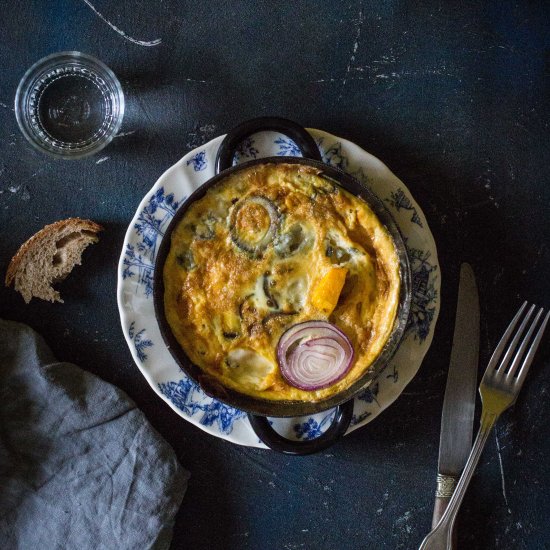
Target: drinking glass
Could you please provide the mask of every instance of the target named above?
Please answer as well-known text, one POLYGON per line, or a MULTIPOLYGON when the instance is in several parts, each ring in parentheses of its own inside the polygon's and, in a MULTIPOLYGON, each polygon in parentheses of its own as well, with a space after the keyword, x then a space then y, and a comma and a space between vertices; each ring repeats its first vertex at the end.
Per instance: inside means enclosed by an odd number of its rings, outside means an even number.
POLYGON ((24 136, 37 149, 59 158, 70 159, 81 158, 96 153, 105 147, 119 131, 124 115, 124 95, 120 83, 114 73, 101 61, 89 55, 74 51, 67 51, 53 54, 41 59, 28 69, 18 86, 15 99, 15 110, 17 121, 24 136))

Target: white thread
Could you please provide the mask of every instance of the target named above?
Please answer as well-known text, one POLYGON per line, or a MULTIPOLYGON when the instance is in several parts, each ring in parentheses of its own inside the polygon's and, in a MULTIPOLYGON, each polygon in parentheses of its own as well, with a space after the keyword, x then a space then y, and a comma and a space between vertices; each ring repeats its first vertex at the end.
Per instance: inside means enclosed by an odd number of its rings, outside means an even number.
POLYGON ((148 47, 159 45, 162 41, 160 38, 152 41, 146 41, 138 40, 128 35, 123 31, 111 22, 104 16, 93 6, 89 0, 83 0, 97 16, 101 18, 105 23, 124 38, 129 41, 135 44, 143 46, 148 47))

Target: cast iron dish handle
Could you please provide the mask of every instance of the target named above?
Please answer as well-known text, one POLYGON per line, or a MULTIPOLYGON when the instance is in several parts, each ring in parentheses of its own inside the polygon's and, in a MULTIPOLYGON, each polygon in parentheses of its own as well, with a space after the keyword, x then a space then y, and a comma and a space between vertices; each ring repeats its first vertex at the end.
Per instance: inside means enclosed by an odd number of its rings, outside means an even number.
MULTIPOLYGON (((277 117, 261 117, 246 121, 230 131, 223 140, 218 150, 215 167, 216 175, 232 166, 234 155, 237 148, 242 141, 256 132, 265 131, 275 131, 287 136, 295 142, 304 157, 313 160, 322 161, 319 150, 313 138, 303 127, 292 121, 277 117)), ((327 430, 320 436, 312 440, 298 441, 287 439, 274 430, 266 417, 248 414, 249 421, 253 429, 262 442, 272 449, 289 455, 305 455, 320 451, 332 445, 345 434, 352 419, 354 400, 352 399, 337 407, 333 421, 327 430)))
POLYGON ((254 415, 249 413, 248 417, 251 425, 256 434, 267 446, 276 451, 291 455, 306 455, 321 451, 331 446, 344 435, 348 428, 353 415, 354 399, 352 399, 336 407, 334 419, 328 429, 320 436, 311 440, 299 441, 291 440, 287 439, 274 430, 266 417, 254 415))
POLYGON ((314 160, 321 161, 321 156, 318 148, 313 138, 305 129, 295 122, 283 118, 275 117, 260 117, 246 121, 232 129, 225 137, 219 147, 216 159, 215 168, 216 175, 222 171, 232 166, 234 154, 239 144, 245 139, 256 132, 265 131, 273 131, 281 133, 292 139, 296 144, 304 157, 314 160))

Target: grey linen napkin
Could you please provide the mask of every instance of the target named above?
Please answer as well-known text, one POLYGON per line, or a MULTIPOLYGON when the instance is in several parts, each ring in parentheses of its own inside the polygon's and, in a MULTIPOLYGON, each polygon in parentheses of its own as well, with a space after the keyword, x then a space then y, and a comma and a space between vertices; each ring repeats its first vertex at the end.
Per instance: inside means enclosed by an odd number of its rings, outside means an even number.
POLYGON ((178 463, 172 449, 150 425, 144 415, 122 391, 72 364, 57 362, 40 336, 26 325, 0 320, 0 547, 14 549, 114 549, 168 548, 170 544, 174 518, 187 487, 188 474, 178 463))

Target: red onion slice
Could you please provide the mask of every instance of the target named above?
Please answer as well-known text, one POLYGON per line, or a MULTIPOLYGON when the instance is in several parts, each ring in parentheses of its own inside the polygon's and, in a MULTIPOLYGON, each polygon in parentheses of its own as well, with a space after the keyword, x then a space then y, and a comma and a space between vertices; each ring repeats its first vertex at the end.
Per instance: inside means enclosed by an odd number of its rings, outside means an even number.
POLYGON ((297 324, 289 328, 280 338, 277 349, 277 356, 282 376, 291 385, 300 389, 311 391, 321 389, 332 385, 344 377, 351 367, 354 357, 354 352, 351 342, 345 334, 335 326, 325 321, 310 321, 297 324))

